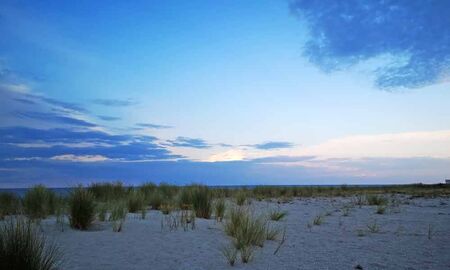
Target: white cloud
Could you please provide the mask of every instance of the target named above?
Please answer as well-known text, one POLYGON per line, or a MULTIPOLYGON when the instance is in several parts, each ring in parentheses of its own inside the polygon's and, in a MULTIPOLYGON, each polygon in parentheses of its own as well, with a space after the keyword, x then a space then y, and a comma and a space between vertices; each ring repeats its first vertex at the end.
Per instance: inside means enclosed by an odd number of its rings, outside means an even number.
POLYGON ((445 158, 450 157, 450 130, 440 130, 442 131, 414 132, 398 133, 374 135, 364 135, 352 136, 330 140, 320 144, 303 148, 301 152, 302 155, 310 155, 326 157, 358 158, 369 157, 389 157, 393 158, 416 157, 424 157, 445 158))
POLYGON ((79 156, 71 154, 66 154, 68 155, 60 155, 49 158, 52 160, 65 161, 84 162, 96 162, 110 160, 106 157, 101 155, 79 155, 79 156))

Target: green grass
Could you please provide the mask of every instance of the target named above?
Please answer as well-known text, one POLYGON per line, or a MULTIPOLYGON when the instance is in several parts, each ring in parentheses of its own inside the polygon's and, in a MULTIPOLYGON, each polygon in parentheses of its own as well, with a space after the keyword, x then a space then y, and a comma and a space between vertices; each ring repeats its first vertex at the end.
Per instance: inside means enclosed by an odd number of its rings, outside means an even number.
POLYGON ((112 201, 122 200, 126 198, 128 194, 129 190, 125 187, 124 186, 122 182, 104 182, 102 183, 92 183, 88 188, 88 189, 93 195, 97 201, 105 202, 112 201))
POLYGON ((266 225, 266 240, 276 240, 281 232, 281 230, 277 227, 268 225, 266 225))
POLYGON ((248 200, 247 196, 248 196, 246 191, 242 190, 238 190, 236 193, 235 198, 236 204, 239 206, 243 206, 248 200))
POLYGON ((250 214, 249 211, 241 208, 235 208, 230 210, 230 215, 225 224, 225 233, 234 238, 234 243, 237 249, 241 250, 243 248, 247 246, 258 246, 262 247, 266 238, 266 223, 262 217, 256 217, 250 214))
POLYGON ((367 199, 367 204, 370 205, 378 205, 378 206, 382 205, 386 205, 388 202, 387 198, 383 196, 379 195, 369 195, 365 198, 367 199))
POLYGON ((27 191, 24 197, 23 202, 24 210, 26 215, 31 219, 44 219, 49 215, 54 213, 55 205, 55 197, 56 197, 55 193, 51 191, 42 185, 36 185, 27 191))
POLYGON ((376 214, 381 214, 379 215, 385 214, 386 209, 386 205, 378 205, 377 207, 376 214))
POLYGON ((221 248, 221 252, 226 259, 228 263, 230 266, 234 266, 237 258, 238 252, 238 250, 232 245, 228 245, 230 246, 225 246, 221 248))
POLYGON ((123 228, 123 225, 125 221, 128 207, 127 208, 127 203, 122 201, 114 202, 111 208, 111 213, 110 218, 109 220, 113 222, 113 231, 116 232, 121 232, 123 228))
POLYGON ((369 231, 369 232, 373 233, 377 233, 380 232, 380 226, 375 219, 374 221, 373 221, 368 224, 367 223, 367 227, 369 231))
POLYGON ((138 190, 133 190, 129 192, 128 197, 128 211, 131 213, 137 213, 141 211, 141 210, 145 208, 145 194, 138 190))
POLYGON ((96 205, 94 196, 91 191, 80 186, 73 189, 69 197, 69 216, 70 226, 75 229, 82 230, 87 230, 91 225, 95 218, 96 210, 96 205))
POLYGON ((287 214, 287 211, 282 211, 278 209, 273 209, 269 212, 269 216, 270 220, 275 221, 279 221, 283 219, 287 214))
POLYGON ((21 202, 19 197, 13 193, 7 192, 4 192, 0 193, 0 220, 2 220, 5 216, 18 214, 20 211, 21 206, 21 202))
POLYGON ((314 225, 318 226, 322 224, 324 220, 324 217, 322 215, 318 215, 314 217, 313 221, 313 225, 314 225))
POLYGON ((0 269, 23 270, 50 270, 59 269, 61 258, 61 254, 57 246, 50 242, 36 229, 32 223, 22 218, 11 219, 0 225, 0 269))
POLYGON ((217 221, 221 222, 223 219, 225 212, 226 206, 224 198, 218 198, 214 203, 215 217, 217 221))
POLYGON ((197 217, 202 218, 209 219, 211 215, 212 209, 212 198, 211 193, 208 187, 199 185, 195 187, 194 187, 192 191, 192 205, 197 217))

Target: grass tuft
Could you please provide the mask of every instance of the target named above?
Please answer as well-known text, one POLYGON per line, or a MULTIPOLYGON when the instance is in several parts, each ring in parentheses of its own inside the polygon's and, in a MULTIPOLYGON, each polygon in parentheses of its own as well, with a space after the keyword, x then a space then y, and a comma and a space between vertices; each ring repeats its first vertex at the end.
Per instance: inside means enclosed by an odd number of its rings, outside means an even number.
POLYGON ((20 202, 21 204, 19 197, 13 193, 7 192, 4 192, 0 193, 0 220, 2 220, 5 216, 18 214, 20 210, 20 202))
POLYGON ((52 270, 57 269, 61 261, 61 254, 57 246, 52 243, 49 243, 46 239, 34 226, 31 222, 19 217, 18 219, 11 219, 0 225, 0 269, 9 269, 46 270, 52 270))
POLYGON ((55 194, 42 185, 36 185, 27 191, 24 197, 23 202, 25 214, 31 219, 43 219, 54 212, 55 204, 55 194))
POLYGON ((280 209, 274 209, 270 211, 269 216, 272 221, 279 221, 283 219, 287 214, 287 211, 280 211, 280 209))
POLYGON ((121 232, 123 228, 123 225, 126 219, 127 211, 127 206, 126 202, 121 201, 117 201, 119 202, 116 202, 112 205, 110 218, 109 220, 113 222, 113 231, 116 232, 121 232))
POLYGON ((69 200, 69 214, 70 226, 75 229, 83 230, 87 230, 91 225, 95 218, 95 213, 96 207, 94 195, 89 190, 85 189, 81 186, 74 189, 70 195, 69 200))
POLYGON ((236 209, 231 209, 229 218, 225 224, 225 233, 234 238, 234 243, 237 249, 241 249, 247 246, 258 246, 263 247, 264 243, 266 239, 266 222, 260 217, 255 217, 246 210, 239 208, 234 208, 236 209))
POLYGON ((323 223, 323 219, 324 219, 322 215, 318 215, 314 217, 313 221, 313 225, 319 226, 320 225, 323 223))
POLYGON ((210 191, 208 187, 199 185, 192 189, 192 205, 196 215, 198 218, 202 218, 209 219, 211 215, 212 209, 212 197, 210 191))
POLYGON ((220 198, 216 200, 214 204, 215 216, 216 220, 219 222, 221 222, 223 219, 225 212, 226 207, 225 200, 222 198, 220 198))
POLYGON ((137 213, 141 211, 141 210, 145 208, 145 195, 141 191, 135 190, 133 190, 129 192, 128 197, 128 211, 131 213, 137 213))
POLYGON ((230 246, 225 246, 221 248, 221 251, 223 255, 226 259, 230 266, 234 266, 237 258, 238 250, 232 245, 228 245, 230 246))

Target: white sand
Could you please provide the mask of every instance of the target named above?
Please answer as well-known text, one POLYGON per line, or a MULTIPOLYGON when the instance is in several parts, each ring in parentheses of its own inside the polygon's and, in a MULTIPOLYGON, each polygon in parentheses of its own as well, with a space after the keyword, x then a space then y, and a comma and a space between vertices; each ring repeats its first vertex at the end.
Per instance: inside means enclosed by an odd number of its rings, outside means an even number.
MULTIPOLYGON (((65 255, 63 269, 71 270, 78 269, 232 269, 352 269, 359 264, 365 269, 450 269, 450 202, 449 198, 405 200, 410 204, 400 204, 399 212, 389 209, 385 215, 375 214, 375 206, 354 207, 346 218, 338 209, 349 199, 336 198, 332 199, 323 198, 295 200, 289 204, 280 205, 281 209, 289 212, 287 218, 277 224, 286 228, 287 239, 277 254, 272 255, 278 245, 277 241, 267 241, 264 247, 257 249, 253 260, 246 265, 238 261, 234 267, 229 266, 220 251, 220 247, 230 241, 224 233, 221 224, 211 220, 197 219, 197 228, 193 231, 161 231, 161 213, 157 211, 149 211, 146 220, 139 219, 139 215, 129 214, 122 233, 113 233, 109 223, 96 223, 97 230, 85 232, 72 230, 66 226, 65 232, 60 232, 53 218, 43 221, 42 226, 44 233, 50 238, 56 240, 65 255), (323 225, 308 228, 307 223, 312 222, 314 215, 332 211, 332 215, 326 216, 323 225), (381 227, 380 233, 369 233, 366 225, 376 220, 381 227), (428 228, 431 223, 433 233, 432 238, 428 240, 428 228), (358 229, 365 230, 366 236, 358 236, 358 229)), ((277 203, 253 202, 252 207, 261 210, 273 207, 277 207, 277 203)))

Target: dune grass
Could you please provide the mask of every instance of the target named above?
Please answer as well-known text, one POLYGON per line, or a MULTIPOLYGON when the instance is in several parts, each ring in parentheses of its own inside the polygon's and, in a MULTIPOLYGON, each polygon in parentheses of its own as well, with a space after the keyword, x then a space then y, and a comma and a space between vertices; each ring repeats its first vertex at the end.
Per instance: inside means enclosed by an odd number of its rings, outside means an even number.
POLYGON ((320 225, 323 223, 324 219, 323 215, 318 215, 314 217, 313 221, 313 225, 319 226, 320 225))
POLYGON ((116 232, 120 232, 123 230, 123 226, 126 219, 127 211, 128 210, 127 203, 124 201, 120 201, 113 203, 111 209, 111 214, 109 220, 113 222, 113 231, 116 232))
POLYGON ((269 212, 269 216, 270 220, 275 221, 279 221, 283 219, 287 214, 287 211, 282 211, 279 209, 273 209, 269 212))
POLYGON ((55 193, 46 188, 44 185, 36 185, 27 191, 23 199, 23 205, 25 214, 31 219, 44 219, 49 215, 54 213, 55 205, 56 202, 55 197, 56 197, 55 193))
POLYGON ((226 206, 226 204, 224 198, 219 198, 214 202, 215 218, 218 222, 221 222, 223 220, 225 212, 226 206))
POLYGON ((128 194, 128 211, 131 213, 137 213, 144 209, 146 204, 145 203, 145 196, 141 191, 137 190, 131 190, 128 194))
POLYGON ((17 215, 20 211, 21 205, 21 201, 19 197, 13 193, 9 192, 3 192, 1 193, 0 194, 0 220, 3 220, 5 216, 13 215, 17 215))
POLYGON ((366 198, 368 206, 369 205, 375 205, 379 206, 382 205, 386 205, 388 202, 387 198, 383 196, 379 195, 368 195, 366 198))
POLYGON ((248 200, 248 196, 246 191, 244 190, 237 190, 235 196, 235 201, 238 206, 243 206, 248 200))
POLYGON ((228 219, 225 224, 225 233, 234 238, 234 243, 237 249, 240 250, 247 246, 256 246, 263 247, 266 239, 266 224, 265 220, 261 217, 256 217, 247 210, 242 208, 234 208, 230 210, 230 215, 228 219))
POLYGON ((96 205, 94 196, 91 191, 86 189, 81 186, 77 186, 79 187, 74 188, 69 197, 69 216, 70 226, 75 229, 82 230, 87 230, 91 225, 95 218, 96 205))
POLYGON ((226 259, 228 263, 230 266, 234 266, 237 258, 238 252, 238 251, 234 245, 227 245, 229 246, 224 246, 221 248, 221 252, 226 259))
POLYGON ((209 219, 211 215, 212 209, 212 198, 211 193, 208 187, 206 186, 198 185, 192 189, 192 206, 198 218, 202 218, 209 219))
POLYGON ((59 269, 62 257, 60 252, 57 246, 46 239, 34 226, 31 222, 22 218, 15 219, 10 219, 0 225, 0 269, 31 270, 50 270, 59 269))

